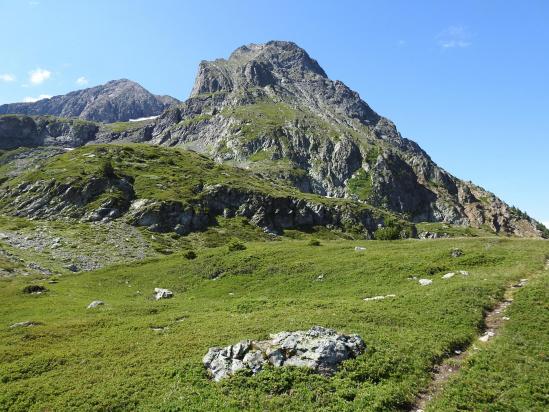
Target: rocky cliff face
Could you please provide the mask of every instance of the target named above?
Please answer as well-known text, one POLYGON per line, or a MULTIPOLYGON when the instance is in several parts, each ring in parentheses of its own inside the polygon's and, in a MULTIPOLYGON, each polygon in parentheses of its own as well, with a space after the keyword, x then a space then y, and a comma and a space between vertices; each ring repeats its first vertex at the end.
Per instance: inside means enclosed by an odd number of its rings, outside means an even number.
POLYGON ((76 117, 87 120, 110 123, 158 115, 171 105, 179 102, 178 100, 169 96, 155 96, 138 84, 129 80, 123 79, 109 82, 103 85, 77 91, 47 99, 43 99, 33 103, 16 103, 0 105, 0 114, 52 115, 62 117, 76 117))
POLYGON ((403 215, 412 222, 429 221, 489 228, 494 231, 522 236, 540 236, 539 223, 517 212, 492 194, 473 184, 456 178, 435 164, 415 142, 402 137, 392 122, 376 113, 353 91, 341 82, 330 80, 318 63, 294 43, 274 41, 264 44, 239 47, 229 58, 201 63, 190 98, 182 104, 170 107, 154 120, 140 127, 119 131, 99 129, 91 141, 107 143, 125 141, 182 147, 203 153, 221 162, 227 162, 250 170, 264 177, 281 179, 291 183, 301 191, 329 197, 347 198, 403 215))

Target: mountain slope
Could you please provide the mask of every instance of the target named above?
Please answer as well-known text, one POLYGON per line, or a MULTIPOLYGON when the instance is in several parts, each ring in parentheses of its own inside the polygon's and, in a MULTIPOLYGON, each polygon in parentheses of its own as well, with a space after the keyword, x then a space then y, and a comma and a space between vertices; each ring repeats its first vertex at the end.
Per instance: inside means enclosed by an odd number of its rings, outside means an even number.
POLYGON ((64 117, 78 117, 82 119, 109 123, 159 115, 163 111, 172 104, 177 104, 178 100, 169 96, 155 96, 138 84, 126 79, 111 81, 103 85, 71 92, 65 95, 55 96, 48 99, 43 99, 33 103, 17 103, 0 105, 0 114, 50 115, 64 117))
MULTIPOLYGON (((329 197, 346 198, 403 215, 412 222, 439 222, 485 228, 499 233, 539 237, 545 229, 542 225, 516 209, 509 206, 493 194, 471 183, 460 180, 439 167, 415 142, 402 137, 392 122, 376 113, 353 91, 341 82, 329 79, 320 65, 302 49, 290 42, 274 41, 265 44, 242 46, 225 59, 201 63, 190 98, 182 104, 171 106, 157 118, 139 125, 120 123, 113 127, 98 126, 91 135, 79 131, 77 139, 65 138, 66 133, 50 133, 51 127, 43 127, 41 137, 33 144, 76 146, 91 143, 138 142, 191 149, 223 162, 249 169, 263 177, 274 178, 290 183, 301 191, 329 197)), ((10 120, 0 117, 0 141, 4 148, 17 147, 19 140, 16 136, 20 126, 4 127, 10 120)), ((22 123, 40 123, 40 119, 22 119, 22 123)), ((75 127, 68 127, 68 137, 73 136, 75 127)))
POLYGON ((215 223, 217 216, 246 218, 255 225, 269 232, 281 233, 284 229, 322 226, 357 232, 372 237, 379 226, 389 226, 398 231, 397 236, 407 237, 415 234, 415 228, 393 214, 343 199, 329 199, 316 195, 303 193, 279 181, 271 181, 239 168, 218 164, 206 157, 189 151, 145 145, 91 145, 66 152, 62 149, 22 149, 4 154, 0 159, 0 211, 13 216, 46 219, 73 219, 104 223, 117 219, 158 232, 175 232, 182 235, 202 230, 215 223))

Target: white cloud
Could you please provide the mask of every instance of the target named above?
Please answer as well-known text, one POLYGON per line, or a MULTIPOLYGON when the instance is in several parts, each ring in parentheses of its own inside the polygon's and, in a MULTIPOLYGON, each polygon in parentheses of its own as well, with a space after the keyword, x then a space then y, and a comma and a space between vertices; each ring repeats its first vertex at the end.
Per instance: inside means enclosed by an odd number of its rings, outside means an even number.
POLYGON ((37 85, 43 83, 43 82, 51 77, 51 71, 39 68, 30 72, 29 73, 29 79, 31 83, 37 85))
POLYGON ((87 78, 83 76, 82 76, 77 79, 76 80, 76 84, 83 86, 83 85, 87 85, 89 82, 87 78))
POLYGON ((23 102, 30 103, 38 101, 44 99, 48 99, 52 97, 53 96, 42 94, 37 97, 31 97, 29 96, 24 98, 23 101, 23 102))
POLYGON ((437 40, 440 47, 444 49, 455 48, 465 48, 471 46, 471 35, 466 27, 460 26, 452 26, 441 32, 437 37, 437 40))
POLYGON ((7 73, 3 74, 0 74, 0 81, 5 82, 12 82, 16 80, 15 76, 12 74, 7 73))

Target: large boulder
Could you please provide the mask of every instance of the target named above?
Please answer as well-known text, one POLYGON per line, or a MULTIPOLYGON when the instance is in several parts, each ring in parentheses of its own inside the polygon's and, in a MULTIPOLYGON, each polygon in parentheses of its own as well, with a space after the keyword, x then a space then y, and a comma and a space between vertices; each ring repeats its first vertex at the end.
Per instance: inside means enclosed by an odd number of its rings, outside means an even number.
POLYGON ((270 335, 270 340, 258 341, 245 340, 227 347, 211 347, 203 359, 203 363, 212 378, 217 381, 229 376, 240 370, 247 369, 254 374, 260 371, 265 365, 270 364, 276 367, 289 366, 310 368, 319 373, 328 376, 334 374, 339 364, 345 360, 356 357, 365 350, 365 345, 362 339, 357 335, 342 335, 331 329, 316 326, 307 331, 283 332, 270 335))

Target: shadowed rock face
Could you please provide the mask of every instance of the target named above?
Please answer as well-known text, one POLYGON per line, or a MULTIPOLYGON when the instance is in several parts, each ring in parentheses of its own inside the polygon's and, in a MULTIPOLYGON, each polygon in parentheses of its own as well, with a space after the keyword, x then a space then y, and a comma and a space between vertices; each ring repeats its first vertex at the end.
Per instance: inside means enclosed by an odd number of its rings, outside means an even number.
POLYGON ((81 90, 31 103, 17 103, 0 105, 0 114, 49 115, 63 117, 77 117, 88 120, 110 123, 158 115, 171 105, 179 101, 169 96, 155 96, 138 84, 129 80, 123 79, 111 81, 103 85, 81 90))

